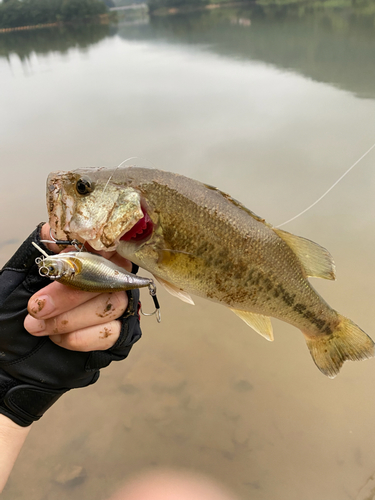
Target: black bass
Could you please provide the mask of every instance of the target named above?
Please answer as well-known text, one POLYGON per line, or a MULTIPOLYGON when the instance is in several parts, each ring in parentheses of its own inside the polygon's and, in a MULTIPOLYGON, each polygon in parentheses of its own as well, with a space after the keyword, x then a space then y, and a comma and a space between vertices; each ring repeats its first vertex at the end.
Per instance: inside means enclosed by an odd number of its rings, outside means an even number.
POLYGON ((191 293, 225 305, 255 330, 269 340, 274 340, 270 317, 275 317, 299 328, 304 335, 314 362, 323 373, 332 378, 336 376, 344 361, 366 359, 374 356, 374 343, 357 325, 334 310, 321 298, 308 281, 308 277, 335 279, 334 263, 328 251, 315 243, 273 227, 230 196, 216 188, 177 174, 151 169, 130 167, 111 170, 100 168, 50 173, 47 183, 47 199, 50 225, 56 238, 86 241, 97 250, 113 250, 152 273, 171 293, 192 304, 191 293))

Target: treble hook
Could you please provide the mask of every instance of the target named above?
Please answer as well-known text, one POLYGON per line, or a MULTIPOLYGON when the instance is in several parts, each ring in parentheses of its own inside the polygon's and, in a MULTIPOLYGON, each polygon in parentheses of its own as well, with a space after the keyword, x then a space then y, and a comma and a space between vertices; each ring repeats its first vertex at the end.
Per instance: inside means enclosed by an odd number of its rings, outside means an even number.
MULTIPOLYGON (((52 280, 60 279, 64 274, 53 276, 50 275, 50 268, 43 264, 45 260, 50 257, 41 247, 34 242, 31 242, 34 247, 42 253, 43 257, 36 257, 35 262, 38 266, 38 271, 40 276, 44 277, 48 277, 52 280)), ((39 240, 43 242, 47 240, 39 240)))
MULTIPOLYGON (((141 306, 140 310, 141 314, 145 316, 149 316, 156 315, 156 319, 159 324, 161 322, 161 318, 160 305, 157 298, 156 293, 156 287, 153 281, 151 279, 149 286, 148 285, 150 295, 152 298, 155 306, 155 310, 151 313, 144 313, 141 306)), ((74 245, 78 252, 84 248, 84 244, 75 239, 73 240, 57 240, 53 235, 50 228, 50 234, 51 240, 39 240, 42 242, 52 242, 57 244, 66 245, 74 245)), ((32 242, 35 247, 38 248, 45 257, 49 255, 33 242, 32 242)), ((46 267, 41 267, 38 272, 42 275, 48 275, 43 273, 46 267)), ((37 265, 45 259, 39 257, 36 260, 37 265)), ((62 276, 58 276, 59 279, 62 276)))
POLYGON ((142 310, 142 306, 140 310, 140 311, 142 315, 147 316, 149 316, 156 315, 156 319, 159 324, 161 322, 161 318, 160 305, 157 298, 156 293, 156 287, 153 281, 151 281, 148 287, 150 295, 152 298, 155 306, 155 310, 151 313, 144 313, 142 310))
POLYGON ((77 239, 69 240, 58 240, 54 237, 52 233, 52 229, 50 227, 50 236, 51 240, 40 240, 41 242, 46 243, 54 243, 58 245, 67 245, 71 246, 71 245, 75 247, 77 251, 81 251, 84 247, 84 243, 79 242, 77 239))

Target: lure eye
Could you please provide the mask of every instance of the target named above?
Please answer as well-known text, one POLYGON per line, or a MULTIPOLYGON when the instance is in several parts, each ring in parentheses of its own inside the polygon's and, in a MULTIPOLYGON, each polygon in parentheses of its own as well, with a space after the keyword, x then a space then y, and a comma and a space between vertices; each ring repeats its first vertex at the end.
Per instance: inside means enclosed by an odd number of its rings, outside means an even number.
POLYGON ((87 195, 93 191, 93 185, 91 181, 89 179, 85 178, 81 178, 77 181, 76 186, 76 190, 78 194, 83 195, 87 195))

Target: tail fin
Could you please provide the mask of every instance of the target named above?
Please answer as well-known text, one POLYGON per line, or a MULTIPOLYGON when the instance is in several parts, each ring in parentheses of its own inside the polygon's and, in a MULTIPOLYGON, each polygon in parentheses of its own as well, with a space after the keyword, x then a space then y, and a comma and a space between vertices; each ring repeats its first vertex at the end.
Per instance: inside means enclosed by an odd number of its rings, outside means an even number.
POLYGON ((341 367, 346 360, 361 360, 370 358, 375 355, 374 344, 371 338, 349 319, 339 315, 340 322, 337 328, 332 334, 319 337, 306 337, 306 341, 312 357, 319 370, 327 376, 333 378, 337 375, 341 367))

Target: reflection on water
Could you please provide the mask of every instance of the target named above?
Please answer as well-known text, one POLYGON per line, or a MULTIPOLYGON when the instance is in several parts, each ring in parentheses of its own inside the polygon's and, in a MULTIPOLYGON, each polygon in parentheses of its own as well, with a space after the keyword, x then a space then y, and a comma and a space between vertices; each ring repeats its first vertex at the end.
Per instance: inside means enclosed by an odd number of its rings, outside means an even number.
POLYGON ((66 53, 69 49, 74 48, 85 49, 101 40, 110 34, 111 29, 107 24, 91 23, 76 25, 67 25, 56 28, 48 28, 26 31, 19 31, 0 34, 0 57, 4 57, 8 58, 11 54, 17 54, 21 60, 25 59, 33 53, 42 54, 46 54, 52 52, 66 53))
POLYGON ((284 69, 291 69, 319 81, 327 82, 365 97, 375 97, 375 67, 374 63, 375 43, 375 7, 365 9, 366 5, 362 3, 360 8, 340 9, 317 8, 313 10, 305 6, 293 5, 288 6, 256 5, 250 8, 223 9, 212 12, 201 12, 185 16, 174 16, 154 17, 150 25, 141 32, 130 33, 126 30, 119 30, 120 35, 127 39, 134 37, 165 40, 171 43, 201 44, 208 50, 231 57, 263 61, 284 69))
MULTIPOLYGON (((101 165, 113 166, 130 156, 145 158, 158 167, 182 173, 219 187, 274 224, 282 223, 315 200, 375 141, 374 48, 373 11, 366 17, 359 8, 366 2, 356 2, 348 9, 314 9, 263 5, 143 20, 136 25, 96 26, 0 35, 0 160, 2 166, 0 260, 2 265, 19 243, 45 215, 44 184, 49 171, 101 165)), ((127 360, 104 369, 97 385, 68 393, 34 426, 3 496, 4 500, 104 499, 126 479, 143 469, 163 465, 189 468, 217 477, 245 499, 315 500, 372 499, 375 438, 373 431, 375 362, 347 363, 336 380, 327 380, 314 366, 300 332, 278 321, 274 321, 275 343, 266 342, 226 309, 197 298, 195 308, 159 291, 163 317, 160 326, 151 318, 142 319, 144 335, 127 360)), ((374 337, 374 247, 375 243, 374 156, 368 156, 328 197, 307 214, 284 228, 325 245, 335 257, 338 279, 337 283, 313 282, 327 301, 374 337)), ((152 307, 147 294, 142 297, 147 311, 152 307)))
POLYGON ((15 53, 22 59, 34 52, 43 53, 54 51, 64 52, 73 47, 85 48, 116 32, 125 39, 161 40, 171 43, 199 44, 216 53, 232 57, 263 61, 281 68, 294 70, 318 81, 327 82, 365 97, 375 97, 375 68, 374 62, 375 42, 375 4, 370 0, 348 2, 336 2, 337 8, 328 8, 326 2, 317 2, 311 6, 303 4, 276 5, 269 3, 199 12, 183 15, 156 16, 149 19, 144 10, 126 11, 126 16, 119 15, 119 27, 96 24, 84 24, 78 27, 70 26, 59 28, 7 34, 0 37, 0 57, 15 53))

